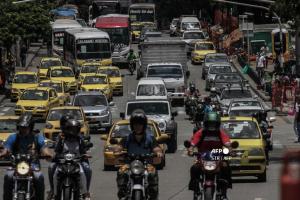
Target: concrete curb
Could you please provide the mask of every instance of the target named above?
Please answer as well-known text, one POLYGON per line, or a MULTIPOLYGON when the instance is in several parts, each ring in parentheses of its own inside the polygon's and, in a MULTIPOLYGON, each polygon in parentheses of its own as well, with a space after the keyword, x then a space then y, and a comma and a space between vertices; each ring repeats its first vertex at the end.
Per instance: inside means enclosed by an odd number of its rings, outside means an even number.
POLYGON ((233 66, 239 74, 243 79, 247 80, 250 86, 250 87, 256 94, 257 95, 264 101, 270 101, 270 97, 267 97, 261 93, 261 92, 257 90, 256 85, 253 85, 251 78, 246 76, 246 75, 242 73, 241 68, 240 68, 237 66, 236 66, 238 63, 237 59, 234 58, 232 64, 233 66))

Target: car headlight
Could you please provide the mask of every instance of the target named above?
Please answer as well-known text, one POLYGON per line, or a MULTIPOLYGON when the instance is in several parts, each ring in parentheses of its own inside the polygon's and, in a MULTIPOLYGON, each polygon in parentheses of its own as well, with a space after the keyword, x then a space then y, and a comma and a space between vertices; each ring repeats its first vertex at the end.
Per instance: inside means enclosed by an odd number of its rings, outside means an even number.
POLYGON ((253 148, 248 151, 248 156, 264 156, 264 152, 263 149, 259 148, 253 148))
POLYGON ((216 169, 217 167, 217 165, 215 161, 204 161, 203 164, 205 170, 212 171, 216 169))
POLYGON ((23 162, 18 163, 17 166, 17 173, 21 175, 25 175, 29 173, 29 171, 30 167, 28 163, 23 161, 23 162))
POLYGON ((17 106, 16 104, 15 109, 22 109, 22 106, 18 105, 17 106))
POLYGON ((104 110, 100 112, 100 115, 108 115, 109 113, 109 111, 108 110, 104 110))
POLYGON ((46 106, 40 106, 35 109, 39 110, 45 110, 46 108, 46 106))
POLYGON ((162 130, 163 129, 165 129, 166 125, 166 123, 164 122, 159 122, 158 124, 158 128, 162 130))
POLYGON ((54 128, 53 127, 53 125, 49 123, 46 123, 45 128, 50 129, 54 128))
POLYGON ((132 162, 130 167, 131 171, 134 175, 141 175, 144 171, 144 166, 142 162, 137 160, 136 160, 132 162))

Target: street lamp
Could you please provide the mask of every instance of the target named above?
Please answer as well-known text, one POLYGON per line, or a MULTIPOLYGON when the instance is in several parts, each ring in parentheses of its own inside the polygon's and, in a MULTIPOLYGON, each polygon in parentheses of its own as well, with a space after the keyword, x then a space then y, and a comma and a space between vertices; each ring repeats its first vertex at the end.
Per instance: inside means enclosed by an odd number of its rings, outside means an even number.
MULTIPOLYGON (((215 2, 223 3, 227 4, 238 5, 248 7, 256 8, 268 11, 269 12, 271 11, 270 8, 263 6, 250 4, 244 3, 235 2, 231 1, 223 0, 212 0, 215 2)), ((283 47, 283 43, 282 30, 282 26, 280 17, 274 12, 272 10, 273 15, 277 18, 279 26, 280 32, 280 37, 281 49, 282 49, 280 53, 280 67, 283 68, 283 51, 282 53, 283 47)), ((258 2, 265 2, 268 0, 255 0, 258 2)))

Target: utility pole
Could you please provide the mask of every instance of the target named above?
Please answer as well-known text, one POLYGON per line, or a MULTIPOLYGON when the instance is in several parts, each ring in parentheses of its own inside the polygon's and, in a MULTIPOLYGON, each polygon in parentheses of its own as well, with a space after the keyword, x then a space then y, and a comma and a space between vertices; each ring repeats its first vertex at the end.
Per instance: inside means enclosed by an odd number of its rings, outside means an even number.
MULTIPOLYGON (((250 4, 244 3, 235 2, 231 1, 223 0, 212 0, 215 2, 227 4, 238 5, 242 6, 255 8, 265 10, 269 12, 271 11, 270 8, 263 6, 250 4)), ((283 47, 283 43, 282 30, 282 26, 280 17, 274 12, 271 13, 277 18, 279 26, 280 32, 280 41, 281 45, 280 62, 280 67, 283 68, 283 51, 282 53, 283 47)), ((267 2, 267 1, 268 0, 255 0, 258 2, 267 2)), ((299 47, 299 55, 300 53, 300 45, 299 47)), ((268 1, 270 4, 273 1, 268 1)), ((300 64, 300 59, 299 62, 300 64)))

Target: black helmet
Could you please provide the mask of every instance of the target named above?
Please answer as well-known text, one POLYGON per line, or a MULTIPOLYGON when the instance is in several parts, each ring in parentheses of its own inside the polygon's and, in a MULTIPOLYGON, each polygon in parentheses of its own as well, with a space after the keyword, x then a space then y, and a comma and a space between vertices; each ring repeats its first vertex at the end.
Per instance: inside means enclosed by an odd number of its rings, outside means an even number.
POLYGON ((17 124, 17 129, 19 130, 20 127, 30 127, 32 131, 34 127, 34 120, 32 114, 28 112, 27 112, 22 115, 20 117, 17 124))
POLYGON ((147 127, 147 119, 146 115, 144 111, 140 109, 138 109, 132 112, 134 113, 131 114, 130 121, 130 126, 131 130, 134 130, 133 127, 134 124, 142 124, 144 126, 143 130, 145 131, 147 127))
POLYGON ((63 115, 60 120, 60 125, 62 129, 63 129, 63 128, 65 124, 68 120, 74 118, 70 115, 63 115))
POLYGON ((194 83, 190 83, 190 92, 192 93, 196 91, 196 88, 194 83))
POLYGON ((133 53, 135 51, 132 49, 130 49, 130 53, 133 53))
POLYGON ((219 114, 216 112, 208 112, 210 113, 206 113, 204 117, 204 129, 210 131, 216 131, 220 129, 221 122, 221 118, 219 114))
POLYGON ((69 119, 63 124, 62 131, 65 135, 66 136, 78 136, 80 132, 81 127, 81 123, 78 120, 74 119, 69 119))

